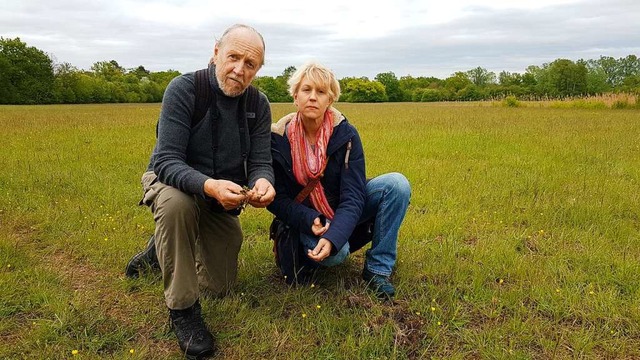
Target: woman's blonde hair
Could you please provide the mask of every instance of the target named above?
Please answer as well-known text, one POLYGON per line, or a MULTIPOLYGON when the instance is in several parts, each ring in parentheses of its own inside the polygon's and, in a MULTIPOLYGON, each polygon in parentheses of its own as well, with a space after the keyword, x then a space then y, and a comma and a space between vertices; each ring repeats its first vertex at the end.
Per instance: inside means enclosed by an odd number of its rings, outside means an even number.
POLYGON ((331 70, 320 64, 314 62, 310 62, 305 64, 294 72, 288 81, 290 95, 293 96, 298 91, 301 84, 304 79, 308 79, 318 87, 326 88, 329 96, 333 103, 339 99, 341 91, 339 83, 334 74, 331 70))

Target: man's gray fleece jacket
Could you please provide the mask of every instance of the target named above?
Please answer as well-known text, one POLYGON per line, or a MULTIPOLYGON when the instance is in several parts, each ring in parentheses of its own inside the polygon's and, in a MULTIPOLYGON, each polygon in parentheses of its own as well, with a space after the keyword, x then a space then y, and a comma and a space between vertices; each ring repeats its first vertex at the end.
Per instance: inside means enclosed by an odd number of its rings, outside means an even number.
POLYGON ((147 169, 155 172, 161 182, 179 189, 184 192, 199 195, 206 199, 204 192, 204 183, 208 178, 229 180, 238 184, 253 187, 257 179, 264 178, 273 184, 274 178, 271 162, 270 138, 271 134, 271 115, 269 103, 265 95, 261 91, 256 113, 255 126, 249 128, 247 135, 248 167, 248 179, 245 178, 238 121, 246 121, 246 112, 242 105, 246 92, 238 97, 228 97, 221 91, 215 78, 215 68, 212 64, 208 69, 211 88, 215 93, 218 116, 217 134, 213 134, 213 117, 210 109, 202 120, 192 128, 191 120, 195 107, 195 73, 187 73, 172 79, 164 93, 157 131, 157 140, 147 169), (213 154, 213 136, 218 138, 218 150, 213 154))

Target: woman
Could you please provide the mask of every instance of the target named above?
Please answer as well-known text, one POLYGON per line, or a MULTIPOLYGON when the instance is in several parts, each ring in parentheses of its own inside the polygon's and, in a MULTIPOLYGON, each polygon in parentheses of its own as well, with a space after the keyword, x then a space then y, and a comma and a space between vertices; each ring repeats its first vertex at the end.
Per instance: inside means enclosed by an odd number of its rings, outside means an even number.
POLYGON ((297 112, 285 116, 272 126, 272 149, 275 178, 276 197, 268 208, 289 230, 295 234, 293 244, 287 244, 293 251, 283 250, 282 244, 274 244, 275 258, 283 270, 283 262, 301 264, 302 270, 296 268, 296 280, 305 279, 306 269, 321 266, 332 266, 342 263, 350 252, 356 251, 371 240, 372 246, 366 253, 362 277, 378 297, 389 299, 395 295, 395 289, 389 279, 396 261, 398 231, 409 204, 410 186, 406 178, 400 173, 385 174, 367 181, 365 177, 365 162, 361 140, 356 130, 341 113, 331 106, 340 97, 340 86, 333 73, 322 65, 310 63, 295 71, 288 82, 297 112), (362 226, 373 223, 372 237, 362 236, 362 226))

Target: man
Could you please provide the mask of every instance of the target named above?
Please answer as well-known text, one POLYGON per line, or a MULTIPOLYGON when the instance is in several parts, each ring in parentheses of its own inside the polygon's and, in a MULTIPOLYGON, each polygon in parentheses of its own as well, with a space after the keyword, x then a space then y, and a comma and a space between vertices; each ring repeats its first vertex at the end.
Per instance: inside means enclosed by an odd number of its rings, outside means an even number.
POLYGON ((169 310, 171 323, 181 348, 187 355, 195 358, 211 355, 214 351, 214 339, 202 320, 199 298, 200 286, 217 295, 226 292, 236 279, 238 254, 243 239, 238 214, 242 207, 247 204, 260 208, 266 207, 274 198, 274 175, 271 167, 270 134, 271 115, 268 100, 264 94, 255 92, 257 103, 254 114, 247 107, 249 91, 245 91, 263 64, 265 48, 262 36, 254 29, 245 25, 235 25, 226 30, 215 46, 208 72, 214 100, 203 119, 194 123, 192 117, 195 111, 196 82, 194 73, 185 74, 172 80, 165 92, 157 128, 157 140, 147 171, 142 178, 144 193, 142 202, 152 209, 156 226, 154 236, 144 252, 135 256, 126 267, 127 276, 135 277, 140 269, 156 262, 162 272, 165 298, 169 310))

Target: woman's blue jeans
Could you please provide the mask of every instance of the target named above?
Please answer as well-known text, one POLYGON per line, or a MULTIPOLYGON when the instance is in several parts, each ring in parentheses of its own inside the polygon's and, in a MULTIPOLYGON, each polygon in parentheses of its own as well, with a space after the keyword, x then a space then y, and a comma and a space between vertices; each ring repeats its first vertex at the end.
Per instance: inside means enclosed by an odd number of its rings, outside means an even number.
MULTIPOLYGON (((410 184, 404 175, 397 173, 387 173, 367 181, 365 191, 366 195, 364 208, 358 224, 363 223, 375 217, 371 249, 366 251, 364 268, 372 273, 385 276, 390 276, 396 263, 397 253, 397 242, 399 229, 408 208, 411 192, 410 184)), ((324 259, 320 264, 327 267, 335 266, 345 261, 350 252, 348 241, 337 253, 324 259)), ((315 248, 320 238, 316 236, 300 233, 300 240, 305 250, 315 248)))

